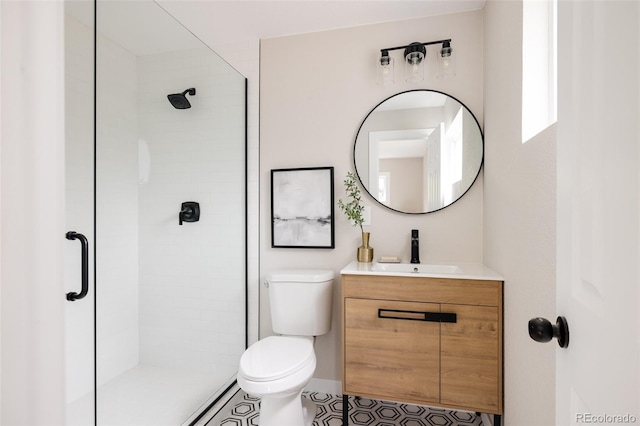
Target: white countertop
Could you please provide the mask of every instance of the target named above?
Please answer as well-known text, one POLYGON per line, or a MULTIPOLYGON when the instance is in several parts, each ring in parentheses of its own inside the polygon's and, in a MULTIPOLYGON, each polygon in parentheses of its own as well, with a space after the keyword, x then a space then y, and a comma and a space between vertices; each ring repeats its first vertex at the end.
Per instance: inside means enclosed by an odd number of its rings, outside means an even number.
POLYGON ((423 263, 419 264, 399 263, 380 263, 378 262, 364 263, 353 261, 343 268, 340 272, 341 274, 354 275, 398 276, 409 277, 424 277, 447 278, 464 279, 504 281, 503 277, 494 271, 480 263, 462 263, 448 262, 445 264, 435 264, 423 263))

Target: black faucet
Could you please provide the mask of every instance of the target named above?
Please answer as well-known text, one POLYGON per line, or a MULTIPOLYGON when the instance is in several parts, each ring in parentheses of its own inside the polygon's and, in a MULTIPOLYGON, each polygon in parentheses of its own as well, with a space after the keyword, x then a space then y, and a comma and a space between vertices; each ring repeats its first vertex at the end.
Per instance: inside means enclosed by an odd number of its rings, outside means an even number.
POLYGON ((420 263, 419 254, 419 245, 418 230, 414 228, 411 232, 411 259, 410 263, 414 264, 418 264, 420 263))

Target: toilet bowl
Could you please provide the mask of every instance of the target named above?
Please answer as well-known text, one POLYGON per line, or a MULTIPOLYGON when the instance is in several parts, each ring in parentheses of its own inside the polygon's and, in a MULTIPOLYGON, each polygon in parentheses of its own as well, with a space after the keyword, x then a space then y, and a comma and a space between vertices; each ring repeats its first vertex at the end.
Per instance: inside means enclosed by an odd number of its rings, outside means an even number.
POLYGON ((241 358, 237 380, 239 385, 247 394, 261 398, 259 426, 310 426, 313 422, 315 415, 316 408, 314 404, 301 401, 301 395, 304 388, 312 378, 316 367, 316 360, 312 338, 283 336, 270 336, 258 342, 247 349, 241 358))
POLYGON ((315 417, 316 407, 314 403, 301 397, 303 390, 313 376, 316 366, 316 358, 314 348, 315 336, 325 334, 330 330, 333 271, 319 270, 286 270, 273 272, 267 279, 273 330, 280 335, 266 337, 250 346, 241 357, 237 378, 238 385, 249 395, 261 398, 259 422, 259 426, 311 426, 315 417))

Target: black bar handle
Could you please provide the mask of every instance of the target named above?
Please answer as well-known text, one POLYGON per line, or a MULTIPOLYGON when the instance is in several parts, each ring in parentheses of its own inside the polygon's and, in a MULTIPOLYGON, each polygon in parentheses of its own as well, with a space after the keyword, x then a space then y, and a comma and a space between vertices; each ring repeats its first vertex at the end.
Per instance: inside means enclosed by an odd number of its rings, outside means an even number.
POLYGON ((65 234, 67 240, 80 240, 81 244, 81 267, 82 285, 80 293, 70 292, 66 294, 66 299, 69 301, 75 301, 84 298, 88 292, 89 280, 88 263, 89 259, 88 240, 83 234, 72 231, 70 231, 65 234))
POLYGON ((387 319, 412 320, 415 321, 437 322, 446 323, 457 323, 457 314, 455 313, 431 312, 384 309, 380 308, 378 311, 378 318, 387 319))

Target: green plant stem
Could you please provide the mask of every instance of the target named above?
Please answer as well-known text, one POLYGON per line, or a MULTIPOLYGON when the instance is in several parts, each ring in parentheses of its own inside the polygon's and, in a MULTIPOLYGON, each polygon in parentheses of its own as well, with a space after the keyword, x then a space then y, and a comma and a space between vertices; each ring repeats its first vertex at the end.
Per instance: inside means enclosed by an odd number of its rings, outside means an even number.
POLYGON ((345 192, 350 200, 346 203, 341 199, 338 200, 338 207, 344 212, 348 219, 352 221, 354 226, 358 225, 363 233, 363 227, 364 219, 363 215, 364 207, 361 203, 361 193, 357 183, 357 176, 351 172, 348 172, 344 181, 345 192))

